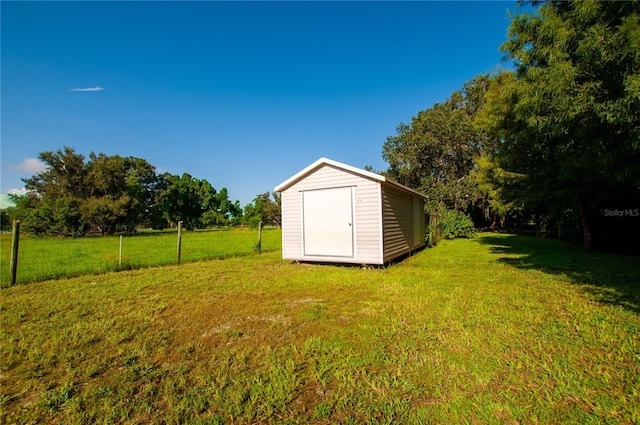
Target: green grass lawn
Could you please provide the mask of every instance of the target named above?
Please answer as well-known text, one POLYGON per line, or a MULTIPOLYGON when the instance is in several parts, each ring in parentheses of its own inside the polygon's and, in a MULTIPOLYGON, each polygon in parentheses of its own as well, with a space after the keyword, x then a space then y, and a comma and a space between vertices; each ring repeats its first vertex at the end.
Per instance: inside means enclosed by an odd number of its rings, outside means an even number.
MULTIPOLYGON (((142 232, 133 236, 123 236, 121 266, 120 262, 120 242, 118 236, 104 237, 66 238, 21 236, 19 246, 18 276, 17 283, 24 283, 85 274, 172 264, 177 263, 177 231, 142 232)), ((205 231, 183 231, 181 255, 182 262, 224 258, 232 256, 245 255, 253 253, 258 236, 258 229, 217 229, 205 231)), ((0 264, 2 271, 0 282, 1 286, 9 286, 9 266, 11 251, 11 234, 2 234, 0 238, 0 264)), ((271 251, 281 249, 281 231, 267 227, 262 234, 262 251, 271 251)))
POLYGON ((283 262, 278 251, 174 266, 117 272, 20 285, 0 291, 2 423, 340 423, 344 424, 377 423, 507 423, 612 423, 631 424, 640 422, 640 258, 580 252, 577 247, 550 240, 482 233, 476 239, 447 241, 383 270, 283 262))

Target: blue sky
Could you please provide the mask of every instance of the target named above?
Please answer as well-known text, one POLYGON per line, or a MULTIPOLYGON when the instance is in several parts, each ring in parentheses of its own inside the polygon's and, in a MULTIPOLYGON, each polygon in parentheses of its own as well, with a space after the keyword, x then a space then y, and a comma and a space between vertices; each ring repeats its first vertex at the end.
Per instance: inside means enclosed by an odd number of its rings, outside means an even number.
POLYGON ((1 194, 24 188, 21 179, 38 171, 37 153, 71 146, 87 156, 92 152, 144 158, 162 172, 187 173, 210 182, 215 188, 228 187, 230 198, 245 205, 322 156, 358 167, 370 165, 379 171, 388 168, 381 155, 382 144, 401 122, 409 122, 417 112, 444 100, 473 76, 501 67, 500 43, 505 42, 509 23, 508 10, 515 14, 516 2, 14 2, 1 1, 1 194))

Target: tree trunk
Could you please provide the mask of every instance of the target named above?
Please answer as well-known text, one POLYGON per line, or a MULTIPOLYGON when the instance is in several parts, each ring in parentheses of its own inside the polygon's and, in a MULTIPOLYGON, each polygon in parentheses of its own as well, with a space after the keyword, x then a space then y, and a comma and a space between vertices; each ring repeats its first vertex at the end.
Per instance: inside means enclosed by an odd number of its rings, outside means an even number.
POLYGON ((557 235, 558 239, 562 239, 563 234, 562 233, 562 223, 561 219, 558 219, 556 225, 557 223, 557 235))
POLYGON ((583 249, 588 252, 592 252, 593 250, 590 225, 587 210, 584 204, 584 201, 580 200, 580 209, 581 219, 583 230, 583 234, 584 240, 583 245, 583 249))

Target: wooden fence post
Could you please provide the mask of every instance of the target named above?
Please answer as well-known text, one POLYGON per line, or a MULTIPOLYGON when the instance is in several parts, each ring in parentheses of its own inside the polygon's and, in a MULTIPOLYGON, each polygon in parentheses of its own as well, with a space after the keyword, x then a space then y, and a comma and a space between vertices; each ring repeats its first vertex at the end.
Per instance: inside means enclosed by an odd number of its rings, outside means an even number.
POLYGON ((12 246, 10 262, 10 286, 16 285, 17 275, 18 258, 19 248, 19 237, 20 221, 14 219, 13 223, 12 236, 12 246))
POLYGON ((178 221, 178 232, 177 251, 177 264, 179 265, 181 262, 181 250, 182 230, 182 221, 178 221))
POLYGON ((258 252, 261 252, 261 244, 262 226, 262 221, 259 222, 258 231, 258 241, 256 247, 258 252))
POLYGON ((122 233, 119 237, 119 268, 123 267, 122 266, 122 247, 123 241, 123 237, 122 233))

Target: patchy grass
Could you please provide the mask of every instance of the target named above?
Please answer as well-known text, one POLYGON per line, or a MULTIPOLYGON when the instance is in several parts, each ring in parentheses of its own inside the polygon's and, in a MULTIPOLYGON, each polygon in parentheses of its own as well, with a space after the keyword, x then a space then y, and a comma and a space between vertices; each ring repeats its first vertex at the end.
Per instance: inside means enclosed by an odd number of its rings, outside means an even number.
POLYGON ((3 423, 541 423, 638 423, 640 419, 640 257, 584 254, 572 246, 553 241, 485 233, 476 239, 447 241, 383 270, 282 262, 277 252, 159 268, 112 273, 22 285, 1 291, 1 403, 3 423))
MULTIPOLYGON (((72 238, 36 237, 22 234, 19 246, 18 283, 24 283, 87 274, 173 264, 177 263, 177 231, 163 231, 161 232, 142 232, 133 236, 123 236, 122 262, 120 266, 119 250, 120 244, 118 236, 72 238)), ((222 258, 252 254, 258 237, 258 231, 250 229, 217 229, 204 231, 183 231, 182 238, 181 261, 186 262, 222 258)), ((0 265, 3 271, 0 281, 1 286, 8 286, 9 278, 8 272, 11 252, 11 235, 4 234, 0 236, 0 265)), ((268 228, 263 230, 262 239, 263 250, 268 252, 280 249, 281 243, 281 230, 268 228)))

